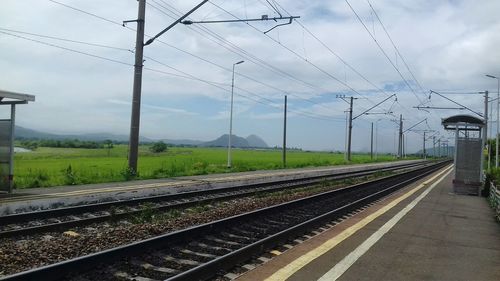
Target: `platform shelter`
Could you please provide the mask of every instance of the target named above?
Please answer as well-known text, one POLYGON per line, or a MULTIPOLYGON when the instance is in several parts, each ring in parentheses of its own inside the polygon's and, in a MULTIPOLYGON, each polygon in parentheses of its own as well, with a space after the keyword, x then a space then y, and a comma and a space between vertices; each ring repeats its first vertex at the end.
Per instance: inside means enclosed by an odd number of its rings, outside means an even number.
POLYGON ((14 176, 14 143, 15 135, 14 137, 15 125, 16 105, 35 101, 35 96, 24 94, 0 90, 0 105, 6 105, 10 106, 10 119, 0 119, 0 191, 12 193, 14 176))
POLYGON ((454 168, 453 188, 455 193, 462 194, 479 195, 482 187, 483 175, 483 165, 484 159, 483 150, 485 138, 483 138, 485 124, 484 120, 468 115, 455 115, 442 120, 442 124, 446 130, 451 130, 455 131, 455 141, 454 168))

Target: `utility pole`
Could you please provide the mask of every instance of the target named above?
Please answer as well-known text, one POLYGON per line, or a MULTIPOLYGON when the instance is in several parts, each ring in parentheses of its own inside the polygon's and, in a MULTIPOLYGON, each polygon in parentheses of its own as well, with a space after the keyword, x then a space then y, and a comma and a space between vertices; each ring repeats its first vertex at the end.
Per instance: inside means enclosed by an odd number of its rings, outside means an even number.
POLYGON ((283 167, 286 168, 286 139, 287 121, 287 95, 285 95, 284 98, 284 124, 283 129, 284 127, 283 136, 283 153, 282 155, 283 167))
POLYGON ((433 156, 435 159, 436 155, 436 149, 435 145, 436 143, 435 136, 433 136, 433 156))
POLYGON ((441 139, 442 138, 438 139, 438 156, 440 159, 441 155, 441 139))
MULTIPOLYGON (((489 95, 488 91, 485 91, 485 95, 484 106, 485 106, 484 111, 484 115, 485 123, 483 131, 482 140, 483 138, 482 151, 486 146, 488 150, 488 155, 489 157, 490 146, 489 148, 487 135, 488 129, 488 111, 489 95)), ((488 170, 490 165, 489 160, 490 160, 488 156, 488 170)))
MULTIPOLYGON (((138 149, 139 141, 140 114, 142 81, 143 59, 143 48, 148 45, 152 44, 156 39, 175 26, 180 23, 187 25, 197 23, 210 23, 209 21, 203 22, 199 22, 185 21, 184 19, 205 4, 209 0, 204 0, 178 19, 164 29, 156 35, 152 37, 144 43, 145 15, 146 0, 138 0, 139 4, 138 11, 138 18, 135 20, 124 21, 123 24, 130 22, 137 22, 136 44, 135 53, 134 76, 133 91, 132 108, 128 160, 128 166, 129 170, 132 175, 137 175, 138 149)), ((294 19, 301 18, 297 16, 279 17, 272 17, 262 16, 261 18, 255 19, 221 20, 223 21, 211 21, 212 23, 235 22, 264 21, 271 20, 275 21, 282 20, 289 20, 289 22, 284 24, 279 24, 264 33, 266 33, 280 26, 291 24, 294 19)))
POLYGON ((352 129, 352 125, 353 115, 352 117, 353 111, 353 97, 350 97, 349 117, 348 130, 348 145, 347 160, 350 161, 351 161, 351 145, 352 129))
POLYGON ((426 159, 426 133, 424 130, 423 135, 423 159, 426 159))
POLYGON ((400 114, 400 119, 399 134, 398 151, 398 158, 402 158, 402 154, 403 150, 402 146, 403 136, 403 123, 402 114, 400 114))
POLYGON ((373 135, 373 125, 374 125, 372 121, 371 124, 371 141, 370 152, 371 160, 373 160, 373 140, 374 142, 373 135))
POLYGON ((137 175, 138 148, 139 144, 140 113, 141 105, 142 72, 143 68, 143 55, 144 41, 145 19, 145 12, 146 0, 139 0, 138 17, 136 21, 137 25, 135 56, 134 72, 133 91, 132 107, 130 131, 129 150, 128 161, 129 171, 133 176, 137 175))
POLYGON ((369 114, 368 112, 375 108, 389 99, 396 96, 395 93, 387 98, 378 103, 361 113, 353 117, 353 101, 355 98, 351 96, 349 102, 348 102, 344 99, 347 98, 343 95, 337 95, 337 98, 340 98, 349 104, 349 108, 348 113, 349 114, 348 121, 348 131, 347 136, 348 134, 347 155, 347 161, 351 161, 351 153, 352 131, 352 121, 365 114, 369 114))
POLYGON ((405 135, 403 132, 402 138, 403 146, 402 145, 403 149, 403 158, 406 158, 406 144, 405 135))
MULTIPOLYGON (((491 161, 492 145, 487 138, 488 148, 488 170, 492 169, 491 168, 491 161)), ((493 119, 493 103, 491 103, 490 106, 490 118, 489 116, 490 123, 493 119)), ((492 125, 488 127, 489 129, 489 136, 491 139, 492 135, 492 127, 493 127, 492 125)))
POLYGON ((378 159, 378 122, 383 119, 378 119, 375 123, 375 159, 378 159))

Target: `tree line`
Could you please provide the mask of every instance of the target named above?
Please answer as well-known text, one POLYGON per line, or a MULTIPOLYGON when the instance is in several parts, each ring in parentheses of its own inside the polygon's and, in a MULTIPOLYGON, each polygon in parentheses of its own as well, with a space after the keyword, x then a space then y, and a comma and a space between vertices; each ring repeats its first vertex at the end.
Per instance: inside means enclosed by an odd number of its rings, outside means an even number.
POLYGON ((34 150, 40 147, 68 148, 82 148, 91 149, 108 148, 112 148, 114 144, 112 140, 107 140, 99 142, 95 141, 83 141, 76 139, 56 140, 46 139, 41 140, 20 140, 20 146, 27 149, 34 150))

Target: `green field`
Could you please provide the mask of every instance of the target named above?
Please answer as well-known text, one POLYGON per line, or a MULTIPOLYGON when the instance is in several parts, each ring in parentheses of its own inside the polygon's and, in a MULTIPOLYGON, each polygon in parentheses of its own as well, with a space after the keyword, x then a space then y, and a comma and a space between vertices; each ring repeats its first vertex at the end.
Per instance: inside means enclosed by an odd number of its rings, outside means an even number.
MULTIPOLYGON (((127 145, 116 145, 111 149, 94 149, 54 148, 40 147, 33 152, 21 153, 15 153, 15 188, 29 188, 123 181, 131 179, 127 170, 127 145)), ((233 169, 227 169, 227 151, 222 148, 185 148, 169 147, 168 151, 156 154, 149 151, 148 146, 140 146, 139 169, 138 179, 149 179, 191 175, 198 175, 216 173, 247 171, 282 168, 281 155, 281 150, 251 150, 233 149, 233 169)), ((294 168, 346 164, 341 153, 290 151, 287 155, 287 168, 294 168)), ((352 163, 362 163, 371 162, 368 154, 354 154, 352 163)), ((394 160, 393 156, 385 155, 379 155, 377 161, 387 161, 394 160)))

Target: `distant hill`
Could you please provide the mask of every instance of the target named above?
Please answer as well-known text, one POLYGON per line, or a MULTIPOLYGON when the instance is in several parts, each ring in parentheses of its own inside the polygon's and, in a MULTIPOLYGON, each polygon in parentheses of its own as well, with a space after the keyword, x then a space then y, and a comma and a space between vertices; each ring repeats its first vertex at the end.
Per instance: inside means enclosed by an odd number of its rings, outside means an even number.
MULTIPOLYGON (((16 126, 16 139, 45 139, 56 140, 77 139, 83 141, 96 141, 98 142, 106 140, 110 140, 120 142, 128 142, 130 138, 126 135, 118 135, 107 133, 72 134, 54 134, 42 132, 18 126, 16 126)), ((228 143, 228 134, 226 134, 212 141, 205 142, 197 140, 183 139, 178 140, 170 139, 162 139, 162 141, 168 144, 177 145, 204 146, 202 147, 225 147, 228 143)), ((249 148, 268 148, 268 146, 263 139, 255 135, 251 135, 246 138, 233 135, 232 142, 232 147, 249 148)), ((144 137, 140 137, 140 142, 146 143, 158 141, 156 140, 144 137)))
POLYGON ((268 146, 266 142, 261 138, 259 136, 255 135, 251 134, 253 135, 249 135, 246 139, 247 140, 250 147, 265 148, 269 147, 268 146))
MULTIPOLYGON (((232 147, 247 148, 268 148, 268 145, 259 137, 255 135, 250 135, 249 137, 245 138, 233 135, 232 140, 232 147)), ((211 147, 224 147, 228 145, 229 135, 225 134, 212 141, 202 143, 200 146, 211 147)))
MULTIPOLYGON (((47 139, 56 140, 73 139, 77 139, 83 141, 99 141, 110 140, 122 142, 128 142, 129 138, 127 135, 118 135, 107 133, 100 133, 78 134, 56 134, 46 133, 18 126, 16 126, 15 133, 16 139, 47 139)), ((140 142, 153 142, 154 140, 144 137, 140 137, 140 142)))

